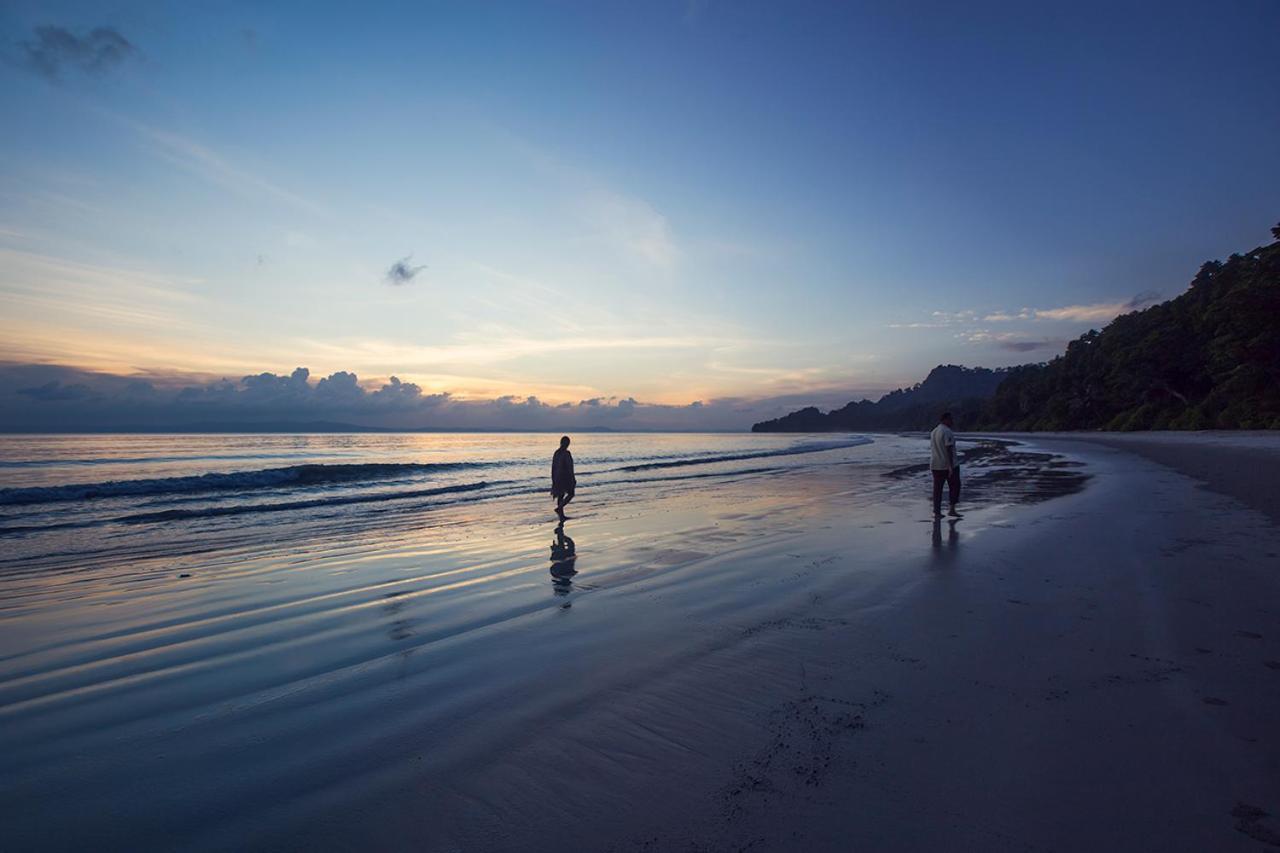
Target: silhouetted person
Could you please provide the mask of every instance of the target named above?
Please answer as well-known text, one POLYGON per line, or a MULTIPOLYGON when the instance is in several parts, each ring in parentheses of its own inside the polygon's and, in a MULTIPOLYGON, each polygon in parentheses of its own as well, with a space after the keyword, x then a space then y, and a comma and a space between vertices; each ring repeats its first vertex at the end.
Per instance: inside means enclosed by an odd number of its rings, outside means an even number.
POLYGON ((576 482, 572 455, 569 451, 570 437, 562 436, 560 440, 560 446, 553 456, 551 471, 552 486, 550 494, 556 499, 556 512, 561 518, 565 518, 564 507, 573 499, 576 482))
POLYGON ((932 493, 934 516, 940 518, 942 487, 945 481, 949 486, 949 515, 958 516, 956 507, 960 495, 961 483, 951 414, 947 412, 941 415, 939 423, 930 434, 931 457, 930 466, 933 480, 932 493))

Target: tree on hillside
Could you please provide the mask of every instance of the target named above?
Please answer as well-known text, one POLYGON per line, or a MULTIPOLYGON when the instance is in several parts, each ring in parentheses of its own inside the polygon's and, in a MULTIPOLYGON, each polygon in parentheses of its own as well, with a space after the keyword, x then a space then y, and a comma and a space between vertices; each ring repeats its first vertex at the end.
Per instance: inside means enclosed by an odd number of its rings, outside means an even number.
MULTIPOLYGON (((1280 428, 1280 292, 1280 246, 1279 242, 1202 266, 1186 292, 1172 300, 1118 317, 1101 332, 1092 331, 1069 344, 1066 352, 1045 365, 1013 370, 986 406, 980 421, 986 429, 1137 429, 1280 428)), ((1272 232, 1280 239, 1279 224, 1272 232)))

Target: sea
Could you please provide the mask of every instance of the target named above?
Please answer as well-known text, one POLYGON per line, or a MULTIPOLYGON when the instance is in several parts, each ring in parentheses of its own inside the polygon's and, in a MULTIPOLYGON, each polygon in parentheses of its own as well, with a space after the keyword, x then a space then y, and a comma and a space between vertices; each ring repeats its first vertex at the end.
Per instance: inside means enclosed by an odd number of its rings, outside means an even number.
MULTIPOLYGON (((154 554, 159 548, 180 552, 218 542, 226 533, 275 539, 294 526, 384 527, 413 522, 423 511, 514 495, 544 492, 549 488, 550 460, 560 436, 541 433, 363 433, 355 434, 0 435, 0 542, 6 545, 0 568, 48 562, 59 566, 90 557, 128 558, 132 552, 154 554)), ((815 436, 740 434, 585 433, 572 444, 580 493, 604 495, 648 485, 695 484, 709 478, 733 478, 807 466, 825 466, 867 456, 872 439, 859 435, 815 436)))

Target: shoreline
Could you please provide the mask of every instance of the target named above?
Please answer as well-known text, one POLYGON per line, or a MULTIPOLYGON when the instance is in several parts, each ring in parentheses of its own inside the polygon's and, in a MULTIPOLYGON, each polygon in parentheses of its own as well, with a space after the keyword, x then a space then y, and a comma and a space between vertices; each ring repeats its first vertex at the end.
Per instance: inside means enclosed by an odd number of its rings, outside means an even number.
POLYGON ((1209 490, 1232 497, 1265 514, 1276 524, 1280 524, 1280 493, 1271 485, 1280 481, 1280 436, 1274 433, 1229 431, 1209 432, 1184 432, 1166 431, 1129 433, 1008 433, 1015 438, 1039 436, 1055 441, 1078 441, 1134 453, 1202 482, 1209 490))

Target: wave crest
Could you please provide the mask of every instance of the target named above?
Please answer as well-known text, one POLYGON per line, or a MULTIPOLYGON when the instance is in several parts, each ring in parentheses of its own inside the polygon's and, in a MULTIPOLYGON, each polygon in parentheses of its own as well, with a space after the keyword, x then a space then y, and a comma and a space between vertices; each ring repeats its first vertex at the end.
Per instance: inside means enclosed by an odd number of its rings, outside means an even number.
POLYGON ((126 480, 53 486, 0 489, 0 505, 19 505, 90 500, 119 497, 138 497, 333 485, 365 481, 394 479, 424 474, 484 467, 492 463, 476 462, 454 463, 395 463, 309 464, 247 471, 149 479, 126 480))

